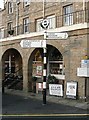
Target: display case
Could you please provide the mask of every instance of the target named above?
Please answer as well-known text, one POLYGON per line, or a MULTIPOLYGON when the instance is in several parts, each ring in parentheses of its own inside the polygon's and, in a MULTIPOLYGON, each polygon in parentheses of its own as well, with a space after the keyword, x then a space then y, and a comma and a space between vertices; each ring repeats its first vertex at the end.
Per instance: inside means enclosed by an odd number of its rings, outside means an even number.
POLYGON ((49 66, 50 74, 59 74, 64 75, 65 73, 64 72, 64 68, 63 61, 49 61, 49 66))

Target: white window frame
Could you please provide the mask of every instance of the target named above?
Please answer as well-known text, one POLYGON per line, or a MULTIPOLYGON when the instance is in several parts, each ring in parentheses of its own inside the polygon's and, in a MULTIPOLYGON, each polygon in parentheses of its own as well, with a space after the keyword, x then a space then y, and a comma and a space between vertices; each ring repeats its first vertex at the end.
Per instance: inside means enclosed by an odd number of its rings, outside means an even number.
POLYGON ((24 18, 23 21, 24 29, 24 33, 29 33, 29 18, 27 17, 28 18, 24 18))
POLYGON ((63 20, 63 25, 66 25, 64 26, 68 25, 72 25, 73 23, 73 5, 66 5, 68 6, 64 6, 63 9, 64 13, 63 20))
POLYGON ((0 39, 3 39, 4 37, 4 29, 2 27, 0 30, 0 39))
POLYGON ((13 2, 8 2, 8 14, 14 13, 13 12, 13 2))
POLYGON ((55 21, 55 15, 51 15, 53 16, 48 16, 47 18, 49 22, 48 30, 49 29, 54 29, 56 26, 56 21, 55 23, 56 19, 55 21))
MULTIPOLYGON (((54 29, 56 26, 56 22, 55 15, 51 15, 53 16, 49 16, 46 18, 49 22, 48 30, 49 29, 54 29)), ((41 23, 43 19, 39 19, 37 20, 36 21, 36 32, 44 31, 45 30, 41 27, 40 23, 41 23)))
POLYGON ((1 29, 1 32, 2 36, 0 37, 4 38, 4 29, 1 29))
POLYGON ((36 20, 36 30, 37 32, 44 31, 44 29, 40 26, 40 22, 41 23, 43 19, 40 19, 36 20))

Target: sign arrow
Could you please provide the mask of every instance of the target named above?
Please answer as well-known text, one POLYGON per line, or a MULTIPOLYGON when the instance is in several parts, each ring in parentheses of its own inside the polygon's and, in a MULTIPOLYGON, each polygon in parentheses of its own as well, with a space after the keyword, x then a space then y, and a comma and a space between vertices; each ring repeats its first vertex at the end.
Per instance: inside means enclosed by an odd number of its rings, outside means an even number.
POLYGON ((63 32, 47 32, 46 35, 46 39, 67 39, 68 38, 68 34, 65 32, 61 33, 63 32))
POLYGON ((34 47, 35 48, 39 48, 46 47, 46 40, 21 40, 20 44, 22 48, 30 48, 34 47))

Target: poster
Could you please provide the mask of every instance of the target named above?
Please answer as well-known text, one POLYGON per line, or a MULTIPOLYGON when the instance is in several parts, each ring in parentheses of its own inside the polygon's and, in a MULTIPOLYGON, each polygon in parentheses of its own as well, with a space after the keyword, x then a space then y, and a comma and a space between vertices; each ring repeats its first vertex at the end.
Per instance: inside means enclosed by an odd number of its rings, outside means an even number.
POLYGON ((38 76, 42 76, 42 66, 40 65, 38 65, 36 69, 36 75, 38 76))
POLYGON ((37 63, 33 64, 33 68, 32 72, 33 70, 32 75, 37 77, 42 76, 42 72, 43 66, 42 68, 42 63, 37 63))
POLYGON ((77 95, 77 82, 67 82, 67 83, 66 96, 69 98, 74 98, 75 99, 77 95))
POLYGON ((49 93, 50 95, 63 96, 63 86, 58 84, 49 84, 49 93))

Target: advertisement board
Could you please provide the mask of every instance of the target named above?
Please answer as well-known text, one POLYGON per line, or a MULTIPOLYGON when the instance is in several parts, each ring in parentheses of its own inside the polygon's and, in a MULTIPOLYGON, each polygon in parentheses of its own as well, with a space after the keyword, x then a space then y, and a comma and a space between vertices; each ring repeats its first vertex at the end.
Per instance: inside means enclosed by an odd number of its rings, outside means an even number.
POLYGON ((77 68, 77 76, 82 77, 89 77, 89 68, 85 67, 87 68, 77 68))
POLYGON ((71 98, 76 99, 77 93, 77 82, 67 82, 66 94, 67 98, 71 98))
POLYGON ((42 76, 42 70, 43 68, 42 63, 35 63, 34 65, 33 63, 33 68, 32 75, 37 77, 42 76))
POLYGON ((49 84, 49 93, 50 95, 63 96, 63 85, 59 84, 49 84))
POLYGON ((37 65, 36 72, 37 77, 38 76, 42 76, 42 65, 37 65))

